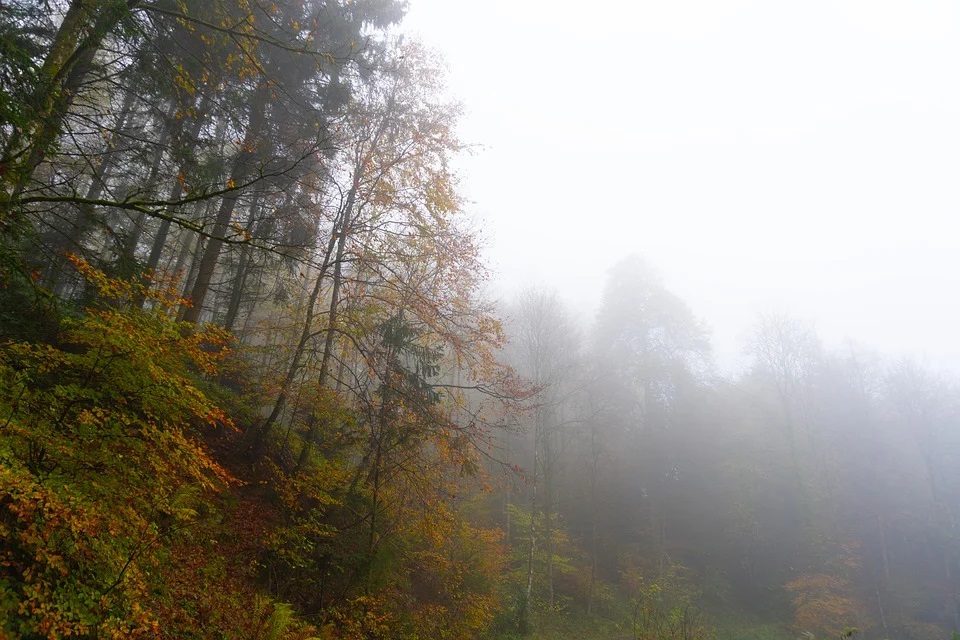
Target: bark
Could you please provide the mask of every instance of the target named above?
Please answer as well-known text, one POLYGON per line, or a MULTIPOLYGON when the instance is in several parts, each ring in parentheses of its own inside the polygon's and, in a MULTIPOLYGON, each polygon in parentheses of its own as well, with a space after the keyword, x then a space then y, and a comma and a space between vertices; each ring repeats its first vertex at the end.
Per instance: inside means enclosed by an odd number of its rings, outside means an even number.
MULTIPOLYGON (((156 274, 163 252, 167 245, 167 241, 172 221, 168 218, 163 218, 160 223, 155 234, 140 283, 146 289, 150 287, 152 277, 156 274)), ((203 123, 204 115, 202 110, 186 133, 187 147, 182 153, 184 157, 190 157, 197 145, 199 133, 203 123)), ((183 188, 178 176, 173 182, 167 195, 167 201, 174 202, 180 198, 183 188)), ((171 133, 170 139, 179 139, 184 132, 181 120, 175 129, 171 133)), ((159 162, 163 158, 161 153, 155 160, 154 168, 159 172, 159 162)), ((142 308, 145 300, 141 295, 136 304, 142 308)), ((152 179, 148 184, 152 184, 157 175, 151 170, 152 179)), ((181 173, 186 171, 186 160, 181 168, 181 173)), ((143 214, 139 214, 138 218, 139 224, 142 224, 143 214)), ((139 233, 137 233, 137 243, 139 240, 139 233)))
MULTIPOLYGON (((102 196, 108 180, 113 171, 116 167, 119 155, 116 151, 112 151, 108 148, 101 157, 86 195, 87 200, 97 200, 102 196)), ((127 90, 121 109, 116 121, 114 138, 123 130, 127 123, 135 96, 132 90, 127 90)), ((91 211, 86 207, 81 207, 75 223, 79 240, 89 224, 91 211)), ((161 129, 166 130, 166 123, 161 123, 161 129)), ((161 141, 166 136, 161 133, 161 141)))
MULTIPOLYGON (((155 235, 147 261, 141 283, 146 289, 150 286, 151 278, 157 271, 163 251, 167 245, 167 240, 172 222, 168 217, 161 220, 155 235)), ((197 146, 199 133, 203 123, 205 113, 202 109, 186 134, 187 148, 181 153, 185 158, 189 158, 197 146)), ((180 182, 178 176, 171 185, 167 200, 173 202, 179 199, 183 191, 183 186, 180 182)), ((173 138, 179 138, 183 131, 182 120, 173 138)), ((186 172, 188 161, 185 160, 180 173, 186 172)), ((141 298, 138 305, 142 307, 143 302, 141 298)))
POLYGON ((586 610, 587 617, 592 614, 597 572, 597 533, 598 511, 597 505, 599 497, 597 493, 600 450, 596 435, 596 425, 591 421, 590 435, 591 457, 590 480, 590 500, 591 504, 590 511, 590 538, 589 542, 590 562, 590 574, 586 610))
POLYGON ((524 631, 531 620, 532 610, 532 593, 535 564, 536 542, 537 477, 538 457, 535 445, 535 454, 534 469, 532 481, 531 517, 527 564, 527 571, 522 625, 524 631))
POLYGON ((243 294, 246 287, 246 282, 251 261, 251 253, 249 247, 242 247, 236 273, 233 284, 226 314, 223 324, 224 328, 228 331, 232 331, 237 319, 243 300, 243 294))
MULTIPOLYGON (((184 278, 181 291, 181 295, 186 295, 186 292, 190 290, 195 280, 201 256, 205 249, 207 239, 195 233, 192 245, 189 240, 184 243, 183 250, 178 257, 178 263, 182 264, 188 257, 191 258, 190 268, 184 278)), ((182 266, 176 270, 179 272, 182 266)))
MULTIPOLYGON (((58 90, 58 86, 70 72, 69 63, 76 55, 77 49, 84 35, 84 30, 93 22, 96 5, 92 0, 72 0, 40 70, 40 85, 33 98, 34 106, 37 110, 34 117, 34 122, 30 123, 22 130, 15 132, 4 152, 2 163, 4 167, 9 167, 25 154, 32 153, 35 140, 31 140, 33 132, 31 128, 36 126, 38 135, 44 121, 52 115, 52 109, 58 90)), ((13 178, 21 183, 14 186, 15 190, 21 188, 24 181, 29 180, 30 175, 17 175, 13 178)))
POLYGON ((370 521, 368 545, 368 562, 367 589, 372 586, 373 580, 374 561, 377 539, 377 513, 379 506, 379 493, 381 485, 381 476, 380 469, 382 461, 382 441, 381 436, 386 428, 386 407, 383 406, 380 413, 380 433, 373 433, 375 456, 371 472, 372 487, 370 521))
POLYGON ((544 441, 544 543, 547 564, 546 568, 548 587, 548 602, 549 610, 553 611, 554 601, 554 576, 553 557, 554 553, 553 542, 553 522, 552 522, 554 503, 553 466, 553 452, 550 440, 550 430, 545 428, 544 441))
MULTIPOLYGON (((171 123, 176 113, 176 105, 172 103, 163 123, 161 123, 162 131, 161 141, 157 146, 145 184, 151 186, 155 184, 159 176, 166 147, 171 140, 182 133, 182 123, 172 128, 171 123)), ((144 212, 138 212, 131 220, 131 230, 124 247, 124 251, 131 259, 135 258, 136 252, 143 229, 145 217, 144 212)))
MULTIPOLYGON (((511 508, 512 504, 511 499, 511 493, 513 489, 513 480, 511 478, 504 491, 504 513, 505 519, 504 526, 506 537, 506 542, 512 545, 513 541, 513 534, 511 508)), ((504 459, 511 459, 510 435, 509 430, 505 430, 504 441, 504 459)))

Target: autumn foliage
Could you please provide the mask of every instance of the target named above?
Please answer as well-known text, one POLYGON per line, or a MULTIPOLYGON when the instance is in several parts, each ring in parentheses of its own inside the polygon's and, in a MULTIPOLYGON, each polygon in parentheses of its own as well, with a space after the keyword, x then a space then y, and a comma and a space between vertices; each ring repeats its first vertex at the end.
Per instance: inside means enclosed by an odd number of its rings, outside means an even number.
POLYGON ((155 283, 148 289, 138 282, 111 279, 82 260, 74 259, 96 302, 81 315, 65 320, 56 344, 6 342, 0 352, 0 603, 1 637, 264 637, 297 637, 308 629, 276 595, 315 618, 326 637, 473 637, 488 625, 498 607, 497 584, 503 568, 499 532, 471 527, 448 504, 451 488, 460 491, 469 454, 454 436, 435 397, 421 396, 423 414, 410 412, 417 382, 394 371, 393 392, 380 392, 371 436, 379 449, 371 458, 361 408, 340 410, 337 423, 356 432, 298 474, 266 459, 258 468, 238 467, 244 481, 223 466, 232 464, 228 445, 241 435, 226 412, 209 399, 221 364, 232 355, 229 335, 211 326, 199 328, 177 322, 174 311, 182 302, 171 283, 155 283), (135 302, 144 295, 149 300, 144 311, 135 302))
POLYGON ((129 302, 137 293, 133 284, 110 279, 80 260, 76 263, 102 302, 79 318, 65 320, 58 344, 5 343, 0 354, 0 403, 3 419, 0 435, 0 509, 2 559, 0 615, 12 637, 56 637, 67 636, 132 637, 157 635, 159 620, 148 604, 152 578, 157 572, 158 550, 195 524, 203 505, 231 482, 229 474, 211 458, 202 438, 206 432, 233 428, 227 416, 207 399, 192 379, 196 372, 212 372, 225 352, 225 336, 215 331, 186 332, 166 314, 175 301, 166 287, 150 293, 156 304, 148 313, 130 310, 129 302))

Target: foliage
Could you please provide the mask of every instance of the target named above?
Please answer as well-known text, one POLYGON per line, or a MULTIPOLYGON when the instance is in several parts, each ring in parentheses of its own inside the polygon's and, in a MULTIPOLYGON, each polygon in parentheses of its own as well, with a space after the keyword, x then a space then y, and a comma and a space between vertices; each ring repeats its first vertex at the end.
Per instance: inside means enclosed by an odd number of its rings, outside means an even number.
POLYGON ((103 510, 101 506, 69 485, 53 488, 45 487, 28 469, 5 461, 0 468, 0 540, 4 549, 0 558, 0 620, 4 621, 3 633, 8 637, 59 637, 63 636, 152 637, 158 629, 158 621, 140 604, 147 594, 141 570, 135 566, 130 570, 130 561, 143 561, 143 555, 155 535, 150 526, 132 509, 118 513, 103 510))
MULTIPOLYGON (((37 3, 16 0, 0 5, 0 122, 20 127, 28 120, 30 91, 38 81, 39 69, 38 61, 45 43, 50 37, 53 28, 49 18, 37 3)), ((0 148, 5 148, 8 131, 6 125, 0 129, 0 148)))
POLYGON ((0 239, 0 341, 15 340, 37 342, 48 342, 54 340, 59 330, 59 320, 60 312, 56 298, 39 285, 36 278, 36 272, 32 272, 28 266, 4 240, 0 239))
POLYGON ((682 600, 671 606, 663 589, 655 582, 641 588, 636 594, 632 624, 633 636, 638 640, 702 640, 712 637, 711 632, 705 627, 701 613, 694 603, 682 600))
POLYGON ((64 322, 60 346, 7 341, 0 352, 0 416, 0 454, 3 554, 2 605, 8 633, 45 636, 99 634, 126 638, 155 633, 158 622, 146 605, 149 576, 157 560, 156 547, 196 521, 207 500, 231 481, 229 474, 213 460, 199 438, 204 431, 230 428, 230 420, 204 397, 192 381, 195 370, 213 374, 224 349, 224 336, 215 331, 186 332, 164 312, 177 302, 161 289, 152 294, 158 305, 144 313, 126 306, 136 293, 134 284, 110 280, 80 261, 76 264, 108 304, 89 309, 85 317, 64 322))
POLYGON ((14 635, 282 638, 311 634, 308 617, 333 637, 477 637, 497 611, 506 555, 498 528, 468 522, 457 507, 485 483, 480 460, 517 381, 495 359, 503 338, 499 323, 479 300, 485 272, 474 228, 464 219, 451 159, 462 147, 455 134, 458 109, 443 97, 441 65, 425 50, 392 34, 405 3, 386 0, 351 2, 111 2, 52 2, 49 16, 24 1, 0 5, 0 115, 0 286, 0 459, 4 476, 2 611, 14 635))
POLYGON ((845 631, 854 623, 859 625, 866 618, 864 606, 852 595, 849 582, 844 578, 829 574, 817 573, 798 577, 785 585, 786 590, 791 593, 795 612, 794 621, 794 629, 810 632, 820 637, 849 637, 845 631))

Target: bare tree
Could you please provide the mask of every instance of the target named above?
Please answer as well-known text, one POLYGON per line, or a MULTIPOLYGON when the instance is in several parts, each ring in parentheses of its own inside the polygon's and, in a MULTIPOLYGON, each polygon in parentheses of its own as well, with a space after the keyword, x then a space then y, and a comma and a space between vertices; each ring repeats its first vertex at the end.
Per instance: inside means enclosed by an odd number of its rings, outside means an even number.
POLYGON ((516 305, 512 322, 513 356, 518 372, 527 377, 538 390, 532 414, 533 461, 531 478, 531 524, 529 536, 525 598, 525 618, 530 619, 537 539, 541 534, 538 530, 538 518, 542 517, 544 549, 548 590, 548 604, 552 608, 554 601, 554 521, 557 510, 557 476, 561 444, 560 437, 564 422, 564 404, 569 394, 570 386, 579 364, 577 356, 580 342, 575 325, 557 293, 534 288, 523 291, 516 305), (544 489, 543 506, 539 505, 537 492, 541 481, 544 489))

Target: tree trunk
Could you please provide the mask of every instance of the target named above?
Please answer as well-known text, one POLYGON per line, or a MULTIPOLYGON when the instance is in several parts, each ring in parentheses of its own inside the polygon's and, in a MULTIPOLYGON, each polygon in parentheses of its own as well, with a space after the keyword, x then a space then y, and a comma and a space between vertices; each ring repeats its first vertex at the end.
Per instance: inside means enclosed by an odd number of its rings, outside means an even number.
POLYGON ((550 441, 552 429, 544 425, 544 490, 544 545, 547 565, 546 569, 548 588, 548 607, 551 612, 554 606, 553 555, 554 555, 553 542, 554 485, 553 480, 554 465, 552 445, 550 441))
MULTIPOLYGON (((196 233, 191 251, 185 251, 190 245, 189 241, 184 244, 184 249, 178 257, 178 262, 187 257, 191 257, 190 269, 186 274, 183 281, 181 292, 182 297, 191 288, 195 279, 200 261, 200 257, 203 253, 205 249, 207 239, 196 233)), ((178 273, 181 270, 177 269, 178 273)))
MULTIPOLYGON (((543 463, 540 455, 541 443, 543 436, 543 421, 542 408, 538 408, 535 412, 534 423, 534 456, 532 482, 530 520, 530 527, 527 564, 527 570, 523 617, 521 631, 526 632, 532 620, 532 592, 535 570, 536 541, 537 533, 536 523, 538 502, 537 501, 537 493, 539 473, 543 463)), ((538 370, 535 374, 535 380, 540 380, 538 370)))
POLYGON ((535 451, 534 469, 532 483, 531 514, 530 530, 527 563, 527 571, 525 593, 521 631, 526 632, 532 619, 532 591, 534 575, 536 544, 536 520, 537 498, 537 468, 538 464, 537 459, 536 446, 535 451))
MULTIPOLYGON (((79 91, 106 36, 140 0, 72 0, 40 70, 41 85, 33 99, 34 116, 28 126, 14 134, 0 163, 7 171, 11 185, 10 201, 14 204, 31 180, 36 169, 45 159, 59 135, 65 118, 79 91)), ((11 209, 8 202, 0 210, 0 231, 6 226, 11 209)))
POLYGON ((251 259, 249 247, 242 247, 240 256, 223 325, 225 330, 232 332, 241 308, 251 259))
MULTIPOLYGON (((306 316, 297 346, 271 413, 261 426, 250 430, 241 443, 241 449, 247 449, 252 446, 255 456, 260 454, 267 435, 281 415, 287 401, 289 392, 300 366, 307 343, 311 334, 316 302, 318 298, 334 247, 336 251, 331 299, 328 309, 328 326, 317 384, 319 390, 325 386, 333 344, 342 275, 342 264, 346 241, 352 225, 359 190, 366 167, 370 162, 385 132, 395 104, 395 87, 382 121, 365 152, 358 150, 349 191, 328 243, 325 256, 313 290, 307 303, 306 316)), ((311 416, 307 439, 299 456, 296 468, 301 470, 308 457, 312 441, 316 436, 319 427, 315 416, 311 416)))
MULTIPOLYGON (((40 85, 37 92, 33 97, 33 106, 35 110, 33 120, 22 129, 15 131, 3 154, 2 165, 7 170, 26 154, 32 154, 43 131, 44 123, 52 118, 54 106, 61 91, 59 87, 70 73, 71 61, 75 64, 79 45, 84 31, 94 19, 95 3, 91 0, 73 0, 67 10, 40 70, 40 85)), ((19 171, 12 175, 14 192, 19 192, 31 177, 29 173, 23 173, 28 167, 18 167, 19 171)), ((46 122, 48 128, 59 129, 60 123, 46 122)))
POLYGON ((380 471, 382 456, 382 441, 381 437, 386 428, 386 413, 384 405, 381 409, 379 433, 374 433, 374 448, 375 452, 372 472, 372 488, 370 522, 368 545, 368 567, 366 589, 368 590, 372 586, 375 554, 377 541, 377 513, 379 506, 379 492, 381 484, 380 471))
MULTIPOLYGON (((337 239, 337 251, 334 267, 330 305, 328 311, 328 324, 320 368, 317 378, 317 386, 319 390, 325 388, 333 349, 338 317, 339 303, 342 284, 343 263, 346 241, 351 223, 356 194, 359 184, 359 175, 356 175, 347 202, 342 226, 337 239)), ((305 466, 313 443, 317 436, 320 422, 315 415, 311 415, 309 429, 298 459, 296 468, 298 471, 305 466)))
POLYGON ((598 512, 597 501, 598 471, 600 451, 596 436, 596 426, 591 420, 590 434, 591 456, 590 481, 590 515, 591 519, 590 526, 590 537, 589 546, 591 566, 586 611, 587 616, 592 615, 597 569, 597 530, 598 512))
MULTIPOLYGON (((163 218, 160 222, 155 235, 140 284, 145 288, 149 288, 152 277, 156 274, 159 263, 167 243, 171 222, 170 218, 163 218)), ((186 158, 191 155, 198 142, 199 133, 203 123, 204 113, 202 109, 186 135, 189 147, 183 154, 186 158)), ((167 197, 168 201, 173 202, 179 199, 183 190, 183 186, 179 181, 179 177, 173 181, 167 197)), ((172 132, 171 138, 179 138, 183 131, 182 119, 177 126, 176 132, 172 132)), ((142 296, 138 301, 138 306, 143 307, 144 300, 142 296)), ((159 162, 155 166, 159 171, 159 162)), ((186 170, 186 165, 181 168, 186 170)), ((157 157, 158 161, 163 158, 157 157)))
MULTIPOLYGON (((63 278, 69 271, 65 254, 72 246, 82 250, 82 243, 92 216, 92 205, 82 204, 77 207, 77 214, 72 223, 67 223, 65 228, 56 229, 52 236, 50 244, 54 257, 49 264, 46 279, 47 287, 58 295, 63 295, 63 278)), ((88 200, 97 200, 102 196, 105 185, 117 163, 117 152, 110 150, 111 141, 105 150, 93 172, 85 197, 88 200)), ((118 132, 122 130, 130 113, 135 96, 132 91, 127 91, 124 101, 113 128, 118 132)))
MULTIPOLYGON (((182 133, 182 123, 173 128, 170 124, 176 113, 176 105, 172 104, 165 120, 162 124, 163 135, 154 156, 145 185, 152 186, 157 182, 162 164, 165 148, 172 139, 182 133)), ((141 211, 131 218, 131 231, 125 243, 124 251, 131 259, 135 259, 137 249, 143 230, 143 224, 145 220, 145 214, 141 211)))
MULTIPOLYGON (((350 212, 345 208, 336 221, 330 235, 323 262, 306 305, 306 310, 298 342, 271 412, 262 425, 251 427, 247 432, 241 443, 241 451, 252 448, 254 455, 260 455, 267 436, 281 415, 286 405, 292 384, 299 370, 309 340, 313 330, 313 322, 316 304, 322 289, 323 282, 330 263, 333 251, 338 245, 338 231, 342 229, 344 217, 350 212)), ((348 195, 348 203, 353 203, 348 195)))
MULTIPOLYGON (((223 325, 227 331, 232 331, 240 310, 242 303, 249 266, 252 258, 250 246, 243 245, 240 249, 240 256, 237 266, 227 310, 223 325)), ((256 196, 251 204, 245 230, 252 235, 255 227, 260 197, 256 196)))
MULTIPOLYGON (((86 195, 87 200, 99 200, 103 194, 107 181, 117 164, 118 152, 109 150, 112 142, 108 142, 108 147, 105 151, 91 179, 91 183, 86 195)), ((128 89, 115 124, 115 134, 110 139, 114 139, 126 126, 135 96, 132 90, 128 89)), ((79 211, 75 222, 76 234, 76 240, 80 240, 90 222, 90 209, 83 205, 79 211)), ((165 136, 163 132, 167 129, 166 122, 161 122, 161 146, 165 136)))
MULTIPOLYGON (((180 310, 183 321, 196 324, 199 320, 224 241, 227 235, 230 220, 239 197, 238 191, 230 191, 224 195, 223 199, 199 266, 196 279, 190 294, 191 306, 186 306, 180 310)), ((269 94, 269 86, 265 81, 260 84, 254 97, 250 118, 245 136, 231 171, 231 183, 242 184, 249 174, 249 164, 252 159, 266 120, 266 110, 269 94)))

